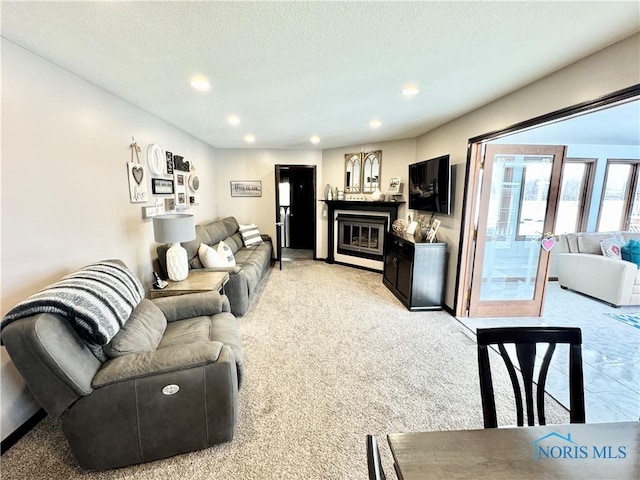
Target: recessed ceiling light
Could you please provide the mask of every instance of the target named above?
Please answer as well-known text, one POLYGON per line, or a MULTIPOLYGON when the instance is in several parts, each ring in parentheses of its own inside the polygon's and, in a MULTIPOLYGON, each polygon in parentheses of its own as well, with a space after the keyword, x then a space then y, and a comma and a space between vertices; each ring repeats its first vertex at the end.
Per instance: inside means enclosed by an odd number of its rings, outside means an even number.
POLYGON ((238 125, 240 122, 240 120, 238 116, 234 115, 230 115, 227 119, 230 124, 236 126, 234 125, 238 125))
POLYGON ((381 126, 382 124, 382 122, 378 119, 374 119, 370 121, 369 124, 371 128, 377 128, 381 126))
POLYGON ((320 142, 320 140, 319 136, 315 135, 311 137, 310 138, 310 142, 314 144, 316 144, 320 142))
POLYGON ((199 76, 197 77, 192 78, 190 83, 193 88, 199 91, 207 91, 211 88, 209 82, 203 77, 199 76))
POLYGON ((255 141, 255 137, 253 135, 249 134, 246 134, 244 138, 247 143, 253 143, 255 141))
POLYGON ((410 85, 403 88, 402 93, 405 96, 411 96, 415 95, 419 93, 419 88, 414 85, 410 85))

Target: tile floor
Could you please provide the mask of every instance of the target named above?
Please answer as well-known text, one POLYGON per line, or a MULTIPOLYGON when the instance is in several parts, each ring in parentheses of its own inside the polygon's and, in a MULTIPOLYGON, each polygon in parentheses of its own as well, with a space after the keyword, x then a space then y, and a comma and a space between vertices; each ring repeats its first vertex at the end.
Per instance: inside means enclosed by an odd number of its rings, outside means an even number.
MULTIPOLYGON (((582 329, 583 341, 583 360, 586 416, 587 422, 608 422, 640 419, 640 329, 606 315, 604 313, 630 314, 640 312, 638 306, 615 308, 571 291, 562 290, 556 282, 549 282, 544 314, 541 318, 484 318, 480 319, 458 318, 462 323, 475 333, 475 328, 483 328, 510 325, 533 326, 574 326, 582 329)), ((551 364, 547 381, 547 392, 568 407, 568 347, 558 345, 551 364)))

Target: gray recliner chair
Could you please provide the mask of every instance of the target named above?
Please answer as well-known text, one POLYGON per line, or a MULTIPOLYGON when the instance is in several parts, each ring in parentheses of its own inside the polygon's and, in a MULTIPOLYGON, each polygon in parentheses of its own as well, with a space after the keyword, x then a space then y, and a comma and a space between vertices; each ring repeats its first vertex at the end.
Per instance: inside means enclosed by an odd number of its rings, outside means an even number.
POLYGON ((1 337, 11 358, 37 400, 50 416, 61 419, 64 433, 80 466, 85 469, 107 469, 145 462, 208 447, 233 439, 236 423, 238 390, 242 380, 243 358, 237 321, 230 311, 228 299, 215 291, 149 300, 142 297, 125 322, 106 345, 98 347, 88 342, 69 317, 58 313, 39 313, 4 323, 1 337))

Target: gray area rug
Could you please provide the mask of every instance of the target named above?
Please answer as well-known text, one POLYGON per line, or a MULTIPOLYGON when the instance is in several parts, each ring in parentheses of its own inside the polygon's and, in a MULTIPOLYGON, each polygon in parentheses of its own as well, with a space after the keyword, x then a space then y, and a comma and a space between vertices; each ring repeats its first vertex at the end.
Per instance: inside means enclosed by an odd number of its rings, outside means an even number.
MULTIPOLYGON (((74 460, 58 423, 46 418, 1 458, 1 479, 238 479, 338 479, 351 480, 367 478, 365 434, 378 435, 384 468, 393 479, 392 458, 386 440, 386 433, 454 429, 478 429, 483 428, 474 335, 446 312, 408 312, 382 284, 381 274, 308 260, 287 263, 282 271, 272 268, 240 326, 246 355, 246 377, 240 396, 239 422, 236 437, 231 443, 142 465, 103 472, 82 472, 74 460)), ((500 368, 494 381, 500 424, 516 424, 511 389, 505 370, 500 368)), ((547 423, 568 423, 568 412, 550 397, 547 401, 547 423)), ((494 366, 503 363, 498 357, 492 357, 494 366)))

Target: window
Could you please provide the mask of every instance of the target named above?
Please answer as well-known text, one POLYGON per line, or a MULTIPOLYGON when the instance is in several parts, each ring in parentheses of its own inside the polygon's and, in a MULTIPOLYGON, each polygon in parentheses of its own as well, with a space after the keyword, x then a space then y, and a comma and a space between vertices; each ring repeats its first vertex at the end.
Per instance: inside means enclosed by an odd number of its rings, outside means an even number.
POLYGON ((554 234, 572 233, 586 231, 590 199, 592 193, 596 159, 567 158, 563 166, 560 192, 554 230, 554 234))
POLYGON ((607 163, 607 169, 599 214, 597 231, 602 232, 623 230, 640 231, 640 198, 639 178, 640 160, 631 160, 609 159, 607 163))

